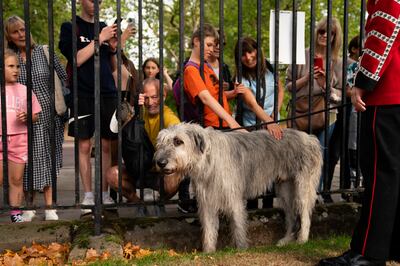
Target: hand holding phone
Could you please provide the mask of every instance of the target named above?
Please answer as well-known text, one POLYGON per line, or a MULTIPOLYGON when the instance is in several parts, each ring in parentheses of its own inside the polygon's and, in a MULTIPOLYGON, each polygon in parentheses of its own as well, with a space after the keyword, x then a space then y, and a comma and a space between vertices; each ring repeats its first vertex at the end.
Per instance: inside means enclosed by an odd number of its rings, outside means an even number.
POLYGON ((127 19, 128 25, 128 27, 135 28, 136 28, 136 23, 135 18, 131 18, 131 17, 127 19))
POLYGON ((314 60, 314 67, 317 67, 321 69, 325 69, 323 67, 323 59, 320 57, 315 57, 314 60))

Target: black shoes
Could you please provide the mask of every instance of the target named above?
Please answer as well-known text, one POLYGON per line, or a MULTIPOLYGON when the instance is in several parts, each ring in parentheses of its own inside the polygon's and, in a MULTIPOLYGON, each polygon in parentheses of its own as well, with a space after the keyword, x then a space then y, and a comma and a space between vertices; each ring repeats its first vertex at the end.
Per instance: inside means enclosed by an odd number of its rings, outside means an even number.
POLYGON ((349 266, 384 266, 386 265, 385 261, 381 261, 369 259, 365 257, 350 250, 341 255, 341 256, 323 259, 319 262, 318 266, 340 266, 344 265, 349 266))
POLYGON ((324 203, 333 203, 333 200, 330 194, 322 194, 322 197, 324 201, 324 203))

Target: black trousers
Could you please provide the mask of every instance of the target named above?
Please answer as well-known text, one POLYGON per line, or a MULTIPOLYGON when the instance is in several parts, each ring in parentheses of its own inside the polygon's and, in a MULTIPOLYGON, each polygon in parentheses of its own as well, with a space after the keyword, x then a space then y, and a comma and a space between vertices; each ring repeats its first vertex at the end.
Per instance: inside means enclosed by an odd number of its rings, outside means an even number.
POLYGON ((344 172, 343 181, 340 183, 344 186, 340 188, 350 188, 350 175, 349 158, 347 150, 348 144, 349 133, 347 128, 344 135, 342 140, 343 122, 343 115, 345 115, 346 125, 349 125, 349 121, 351 110, 350 106, 344 110, 339 108, 339 110, 333 131, 332 135, 330 138, 328 146, 329 147, 328 154, 329 152, 328 161, 328 175, 324 189, 330 190, 335 169, 337 163, 340 158, 341 154, 342 142, 344 141, 345 152, 344 153, 344 158, 340 159, 344 161, 344 172))
POLYGON ((350 249, 364 256, 375 259, 384 260, 394 259, 398 260, 400 257, 400 203, 399 205, 400 186, 400 105, 369 107, 362 115, 360 155, 360 165, 364 180, 365 191, 360 219, 354 231, 350 249))

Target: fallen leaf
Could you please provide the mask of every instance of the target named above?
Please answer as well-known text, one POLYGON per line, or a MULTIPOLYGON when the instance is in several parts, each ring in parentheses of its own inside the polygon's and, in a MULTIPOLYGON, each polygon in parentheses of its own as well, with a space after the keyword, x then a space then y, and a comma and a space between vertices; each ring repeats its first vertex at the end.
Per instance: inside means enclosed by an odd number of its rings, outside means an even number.
POLYGON ((92 248, 91 248, 86 251, 85 261, 93 261, 98 260, 96 259, 100 256, 98 255, 96 250, 92 248))
POLYGON ((111 253, 109 251, 105 251, 101 254, 100 259, 101 260, 106 260, 110 258, 111 257, 111 253))
POLYGON ((17 254, 16 253, 14 257, 6 257, 4 263, 5 266, 21 266, 25 265, 23 259, 17 254))
POLYGON ((83 266, 88 264, 83 260, 79 259, 80 260, 76 260, 72 261, 72 266, 83 266))
POLYGON ((179 254, 172 249, 171 248, 168 252, 168 256, 172 257, 176 256, 179 256, 179 254))
POLYGON ((142 258, 147 256, 149 255, 153 253, 149 250, 145 249, 140 249, 135 255, 136 258, 142 258))

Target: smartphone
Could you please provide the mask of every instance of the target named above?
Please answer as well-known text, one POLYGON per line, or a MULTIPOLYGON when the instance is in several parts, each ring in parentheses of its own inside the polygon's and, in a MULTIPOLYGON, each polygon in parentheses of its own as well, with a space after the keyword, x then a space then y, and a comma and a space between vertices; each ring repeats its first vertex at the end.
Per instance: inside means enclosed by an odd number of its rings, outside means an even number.
POLYGON ((136 28, 136 23, 135 18, 131 18, 131 17, 127 19, 128 26, 134 28, 136 28))
POLYGON ((323 67, 323 59, 320 57, 315 57, 314 60, 314 67, 317 67, 321 69, 325 69, 323 67))
MULTIPOLYGON (((114 23, 112 24, 117 24, 118 20, 119 19, 115 19, 114 23)), ((124 20, 122 19, 121 17, 120 21, 124 20)))

